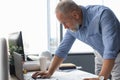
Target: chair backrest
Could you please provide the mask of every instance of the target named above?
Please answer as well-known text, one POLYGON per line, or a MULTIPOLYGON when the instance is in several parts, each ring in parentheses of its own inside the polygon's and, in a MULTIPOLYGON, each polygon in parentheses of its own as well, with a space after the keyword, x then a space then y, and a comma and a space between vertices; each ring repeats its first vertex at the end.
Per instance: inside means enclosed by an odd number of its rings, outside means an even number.
POLYGON ((9 80, 8 71, 9 70, 8 67, 8 54, 7 47, 7 43, 5 38, 0 38, 0 80, 9 80))

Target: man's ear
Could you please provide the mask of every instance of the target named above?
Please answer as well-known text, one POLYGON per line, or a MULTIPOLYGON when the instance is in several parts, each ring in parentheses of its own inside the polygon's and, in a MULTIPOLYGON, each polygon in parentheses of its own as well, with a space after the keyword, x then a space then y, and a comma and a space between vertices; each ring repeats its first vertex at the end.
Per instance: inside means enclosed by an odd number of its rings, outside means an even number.
POLYGON ((79 15, 77 11, 72 11, 71 15, 76 19, 79 19, 79 15))

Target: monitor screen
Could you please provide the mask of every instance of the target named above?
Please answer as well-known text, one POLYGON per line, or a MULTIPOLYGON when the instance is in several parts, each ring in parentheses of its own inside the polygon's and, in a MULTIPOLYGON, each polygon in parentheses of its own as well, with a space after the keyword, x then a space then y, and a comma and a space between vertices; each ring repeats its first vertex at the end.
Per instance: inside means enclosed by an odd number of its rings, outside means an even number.
POLYGON ((25 61, 25 57, 23 44, 22 33, 23 32, 19 31, 17 32, 11 33, 8 35, 8 39, 9 49, 10 54, 13 54, 13 52, 17 52, 23 56, 23 61, 25 61))

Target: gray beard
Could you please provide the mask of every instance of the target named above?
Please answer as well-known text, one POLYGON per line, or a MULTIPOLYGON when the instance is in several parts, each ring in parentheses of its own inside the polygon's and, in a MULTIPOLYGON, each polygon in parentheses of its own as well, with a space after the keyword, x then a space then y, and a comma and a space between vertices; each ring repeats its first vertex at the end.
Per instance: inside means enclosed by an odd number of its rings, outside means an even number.
POLYGON ((74 29, 70 29, 70 31, 75 32, 77 32, 79 30, 79 26, 78 23, 74 29))

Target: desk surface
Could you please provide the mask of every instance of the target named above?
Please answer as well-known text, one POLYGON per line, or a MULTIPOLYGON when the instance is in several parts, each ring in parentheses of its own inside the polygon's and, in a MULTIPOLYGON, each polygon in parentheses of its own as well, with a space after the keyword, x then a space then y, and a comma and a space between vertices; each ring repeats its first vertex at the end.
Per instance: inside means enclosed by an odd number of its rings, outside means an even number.
POLYGON ((72 71, 69 70, 67 71, 63 71, 55 72, 55 73, 52 77, 58 78, 56 79, 59 80, 84 80, 82 79, 87 78, 90 77, 88 78, 97 77, 96 75, 83 71, 79 70, 70 70, 72 71))
MULTIPOLYGON (((55 72, 51 77, 50 79, 35 79, 38 80, 83 80, 85 78, 89 78, 98 77, 95 75, 84 71, 73 69, 75 70, 66 70, 62 71, 64 70, 60 71, 60 70, 55 72)), ((32 72, 28 72, 28 73, 23 76, 25 76, 25 80, 29 80, 27 79, 31 80, 29 76, 30 76, 34 73, 32 72)))
MULTIPOLYGON (((57 71, 52 75, 50 79, 35 79, 38 80, 84 80, 82 79, 87 78, 98 77, 95 75, 81 70, 77 70, 73 69, 75 70, 64 70, 60 71, 62 70, 57 71)), ((25 79, 26 80, 32 80, 31 77, 34 72, 28 72, 28 73, 24 75, 25 79)), ((13 76, 10 76, 10 80, 18 80, 15 76, 11 75, 13 76)))

